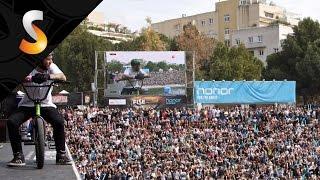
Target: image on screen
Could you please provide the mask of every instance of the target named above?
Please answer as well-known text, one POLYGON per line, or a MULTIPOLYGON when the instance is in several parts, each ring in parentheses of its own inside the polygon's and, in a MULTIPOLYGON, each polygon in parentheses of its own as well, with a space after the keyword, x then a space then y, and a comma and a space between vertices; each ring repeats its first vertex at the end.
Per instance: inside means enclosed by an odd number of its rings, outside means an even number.
POLYGON ((105 56, 107 75, 106 96, 122 96, 137 95, 136 91, 139 89, 139 95, 186 95, 186 75, 185 56, 185 52, 181 51, 114 51, 112 52, 106 52, 105 56))

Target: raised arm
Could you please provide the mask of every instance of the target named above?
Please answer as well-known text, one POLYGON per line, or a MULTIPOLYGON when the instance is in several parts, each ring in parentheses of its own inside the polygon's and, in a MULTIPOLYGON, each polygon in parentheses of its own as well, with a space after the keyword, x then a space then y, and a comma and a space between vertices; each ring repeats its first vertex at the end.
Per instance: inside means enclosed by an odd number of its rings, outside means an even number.
POLYGON ((56 74, 50 74, 50 79, 53 80, 59 80, 66 81, 66 75, 65 77, 64 73, 58 73, 56 74))

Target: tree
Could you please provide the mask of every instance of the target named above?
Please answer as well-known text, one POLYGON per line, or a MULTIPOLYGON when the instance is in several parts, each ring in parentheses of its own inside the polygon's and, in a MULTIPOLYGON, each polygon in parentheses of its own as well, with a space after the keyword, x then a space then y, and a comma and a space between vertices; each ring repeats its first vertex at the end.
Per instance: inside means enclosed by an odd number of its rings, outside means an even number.
POLYGON ((262 62, 247 51, 245 47, 241 44, 239 47, 235 47, 229 48, 223 43, 218 43, 211 57, 210 58, 210 62, 208 68, 210 69, 209 74, 209 79, 218 80, 255 80, 253 79, 259 80, 261 77, 261 73, 263 66, 262 62))
POLYGON ((204 79, 208 78, 208 73, 205 73, 211 70, 207 67, 209 58, 213 51, 215 42, 214 39, 208 37, 203 34, 200 33, 194 25, 190 24, 183 26, 183 32, 179 35, 176 37, 175 42, 176 41, 178 45, 178 49, 184 51, 188 51, 195 52, 196 54, 195 60, 196 68, 195 66, 196 75, 197 79, 204 79))
POLYGON ((284 78, 289 80, 293 80, 297 82, 297 92, 304 97, 305 102, 313 96, 318 95, 319 91, 316 90, 320 88, 320 85, 318 80, 320 75, 319 72, 319 52, 320 30, 320 26, 318 21, 314 21, 310 18, 305 18, 296 26, 293 29, 294 32, 293 35, 288 35, 287 39, 282 43, 283 51, 273 55, 267 57, 267 67, 263 72, 263 76, 267 79, 274 79, 283 80, 284 78))
POLYGON ((108 62, 106 66, 107 66, 107 71, 108 69, 109 73, 122 72, 123 68, 123 64, 118 61, 113 60, 110 62, 108 62))
POLYGON ((160 38, 159 34, 149 27, 147 28, 142 29, 142 31, 139 37, 135 38, 132 43, 134 44, 134 50, 151 51, 161 51, 166 50, 166 46, 165 44, 160 38))
POLYGON ((169 68, 168 64, 164 61, 159 62, 157 64, 158 68, 164 70, 162 71, 167 71, 169 68))
POLYGON ((116 33, 119 33, 120 24, 115 24, 114 29, 116 33))
MULTIPOLYGON (((166 48, 171 46, 166 43, 170 43, 162 40, 163 36, 156 32, 149 26, 150 27, 144 28, 143 27, 139 36, 134 38, 132 41, 121 42, 115 45, 115 50, 120 51, 163 51, 168 49, 166 48)), ((146 19, 150 24, 151 20, 152 19, 146 19)))
POLYGON ((112 50, 113 48, 112 43, 102 38, 96 36, 88 32, 86 28, 82 26, 78 26, 55 50, 55 56, 54 60, 61 68, 66 75, 68 80, 72 82, 68 90, 71 91, 75 90, 82 91, 87 91, 91 89, 90 86, 91 82, 93 82, 94 68, 94 60, 95 56, 94 54, 96 50, 112 50))
POLYGON ((319 94, 320 82, 320 39, 319 39, 315 42, 310 43, 305 54, 305 56, 302 60, 297 62, 296 65, 296 69, 298 76, 299 83, 300 85, 303 89, 301 89, 303 93, 308 93, 304 96, 308 96, 309 94, 313 94, 317 95, 319 94))
POLYGON ((158 71, 159 67, 158 69, 157 64, 151 61, 148 61, 145 67, 145 68, 149 69, 150 72, 157 71, 158 71))

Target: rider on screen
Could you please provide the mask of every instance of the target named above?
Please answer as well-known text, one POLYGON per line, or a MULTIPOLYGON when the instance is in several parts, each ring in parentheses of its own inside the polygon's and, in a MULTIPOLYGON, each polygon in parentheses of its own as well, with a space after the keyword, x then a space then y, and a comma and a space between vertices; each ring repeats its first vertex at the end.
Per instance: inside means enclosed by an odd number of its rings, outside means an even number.
POLYGON ((139 62, 142 60, 136 59, 132 59, 131 62, 131 67, 126 69, 123 74, 123 75, 122 79, 127 80, 126 83, 126 84, 121 93, 121 94, 126 95, 132 94, 134 92, 138 91, 139 87, 141 87, 141 85, 139 81, 144 80, 142 79, 150 77, 144 70, 140 68, 141 63, 139 62))

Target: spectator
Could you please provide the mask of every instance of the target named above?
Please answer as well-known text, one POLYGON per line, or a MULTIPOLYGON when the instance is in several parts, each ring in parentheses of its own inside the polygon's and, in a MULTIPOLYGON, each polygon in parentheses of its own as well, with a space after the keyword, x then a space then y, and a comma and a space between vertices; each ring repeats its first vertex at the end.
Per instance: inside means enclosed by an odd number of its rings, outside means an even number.
POLYGON ((74 112, 71 120, 72 124, 67 132, 68 146, 75 160, 82 179, 211 179, 299 179, 318 179, 320 175, 320 157, 319 138, 320 134, 318 122, 316 116, 302 108, 296 107, 279 108, 273 107, 249 108, 232 107, 234 108, 206 108, 199 110, 180 108, 163 109, 159 110, 151 109, 125 109, 115 109, 107 108, 97 109, 91 108, 80 113, 74 112), (95 116, 86 116, 86 114, 95 114, 95 116))

